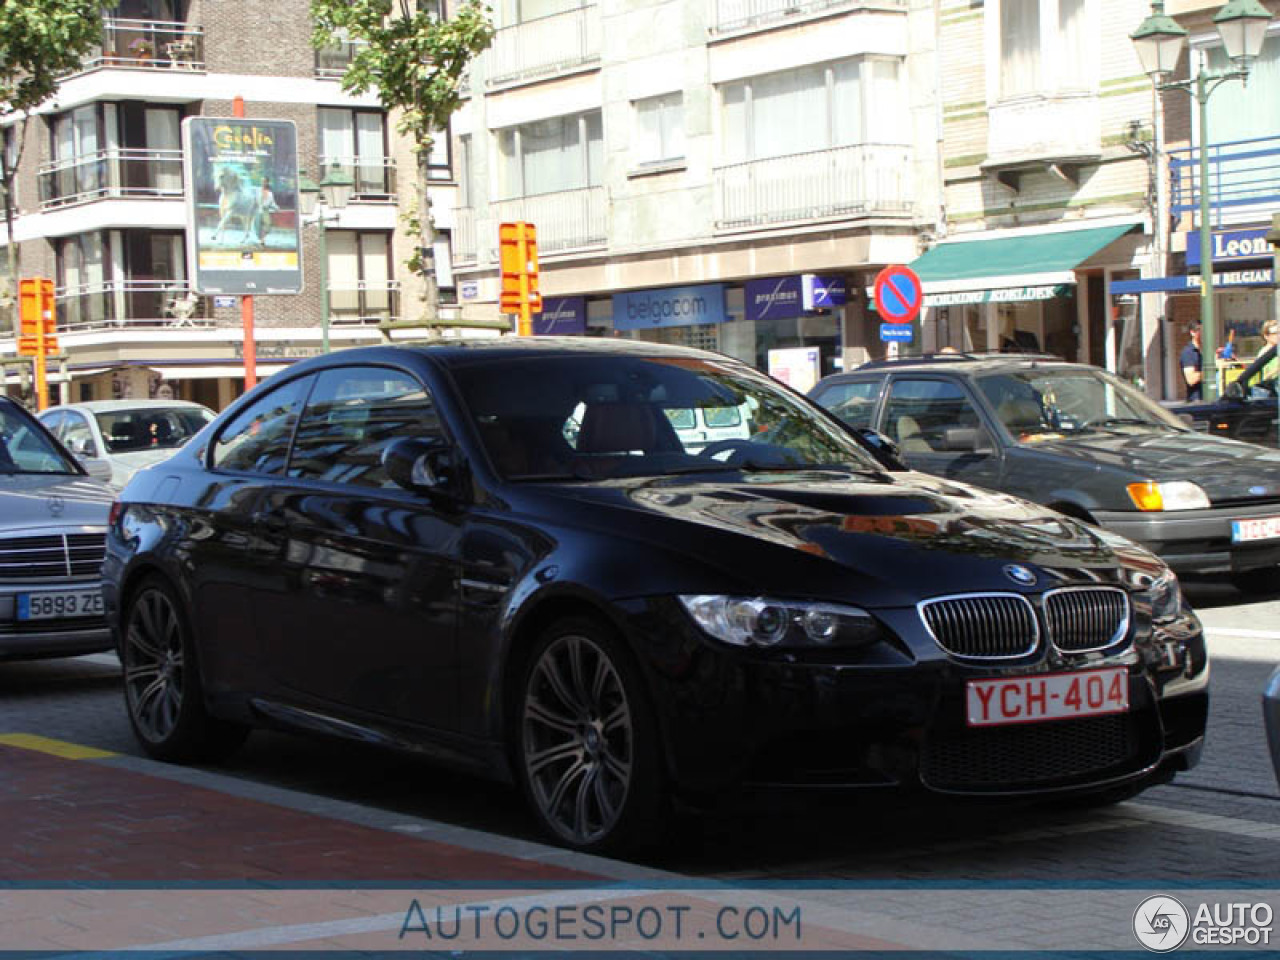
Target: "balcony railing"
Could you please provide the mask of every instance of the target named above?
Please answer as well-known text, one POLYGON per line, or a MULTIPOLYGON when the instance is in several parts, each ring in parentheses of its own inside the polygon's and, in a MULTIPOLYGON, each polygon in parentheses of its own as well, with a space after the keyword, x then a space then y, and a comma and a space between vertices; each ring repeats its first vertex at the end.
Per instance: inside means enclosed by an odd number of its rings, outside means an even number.
POLYGON ((359 324, 374 324, 395 319, 399 316, 400 293, 398 283, 394 281, 371 281, 349 282, 334 281, 329 284, 330 314, 332 323, 359 324))
POLYGON ((912 209, 911 169, 912 151, 906 146, 858 145, 740 163, 715 169, 716 225, 718 229, 742 229, 777 223, 818 220, 838 217, 909 214, 912 209))
MULTIPOLYGON (((1280 201, 1280 136, 1212 144, 1208 147, 1209 181, 1208 192, 1211 208, 1216 209, 1257 205, 1274 208, 1280 201)), ((1199 151, 1193 147, 1170 151, 1171 207, 1174 214, 1179 216, 1198 210, 1200 197, 1199 180, 1199 151)))
POLYGON ((146 150, 116 149, 44 164, 38 172, 41 208, 46 209, 108 197, 128 198, 137 197, 183 197, 182 153, 178 150, 146 150))
POLYGON ((530 196, 500 201, 494 205, 497 220, 501 222, 524 221, 535 223, 537 227, 539 252, 543 254, 572 249, 605 245, 607 238, 607 205, 604 187, 589 187, 580 189, 530 196))
POLYGON ((459 207, 454 209, 454 227, 452 237, 452 249, 454 264, 473 264, 477 262, 479 253, 476 226, 476 210, 472 207, 459 207))
POLYGON ((388 200, 394 197, 396 191, 395 160, 388 157, 361 157, 324 155, 319 158, 319 169, 327 174, 337 165, 338 170, 353 179, 352 200, 388 200))
POLYGON ((71 285, 57 288, 55 292, 58 327, 61 332, 87 331, 125 327, 155 328, 198 327, 212 326, 214 321, 203 316, 204 301, 197 298, 197 310, 189 317, 183 317, 176 308, 180 301, 192 296, 189 284, 173 281, 139 280, 125 280, 117 282, 71 285))
POLYGON ((876 7, 906 9, 906 0, 823 0, 716 0, 714 32, 719 33, 731 32, 769 24, 795 17, 842 9, 876 7))
POLYGON ((1024 95, 992 104, 988 112, 988 156, 983 167, 1011 166, 1030 161, 1084 161, 1101 157, 1101 107, 1099 97, 1091 93, 1049 93, 1024 95))
POLYGON ((315 55, 315 75, 320 78, 333 79, 340 79, 357 55, 367 44, 361 41, 339 43, 316 50, 315 55))
POLYGON ((178 22, 121 19, 105 20, 104 36, 101 48, 92 52, 86 61, 86 68, 103 66, 154 69, 160 68, 173 69, 204 70, 203 29, 178 22))
POLYGON ((493 86, 550 76, 599 62, 601 54, 601 30, 598 4, 591 3, 575 9, 527 21, 499 29, 487 54, 487 85, 493 86))

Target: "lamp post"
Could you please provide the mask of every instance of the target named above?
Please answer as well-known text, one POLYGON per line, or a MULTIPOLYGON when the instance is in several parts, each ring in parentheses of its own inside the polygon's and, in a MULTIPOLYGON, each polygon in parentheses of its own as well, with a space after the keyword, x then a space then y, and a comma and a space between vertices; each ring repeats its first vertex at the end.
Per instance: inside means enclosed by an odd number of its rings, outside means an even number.
POLYGON ((328 224, 338 220, 350 197, 354 182, 351 176, 344 173, 335 161, 319 184, 309 179, 304 172, 300 172, 299 179, 300 206, 302 214, 318 225, 319 272, 322 300, 322 352, 327 354, 331 350, 329 337, 331 306, 328 282, 326 229, 328 224))
POLYGON ((1207 105, 1210 95, 1224 82, 1234 79, 1247 80, 1251 64, 1260 53, 1272 15, 1256 0, 1230 0, 1214 17, 1214 22, 1227 54, 1236 69, 1218 72, 1197 68, 1195 77, 1178 81, 1162 79, 1174 71, 1186 40, 1187 30, 1165 14, 1163 0, 1152 0, 1151 13, 1131 36, 1143 67, 1158 91, 1175 89, 1192 95, 1198 106, 1200 148, 1198 156, 1199 236, 1201 262, 1202 394, 1204 400, 1212 401, 1218 398, 1212 249, 1210 223, 1207 105))

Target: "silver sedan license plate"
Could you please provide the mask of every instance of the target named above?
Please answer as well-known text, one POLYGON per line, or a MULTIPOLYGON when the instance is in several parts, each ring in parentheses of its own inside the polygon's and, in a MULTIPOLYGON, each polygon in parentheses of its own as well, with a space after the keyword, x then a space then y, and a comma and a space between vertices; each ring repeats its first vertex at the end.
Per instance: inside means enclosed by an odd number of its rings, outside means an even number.
POLYGON ((18 621, 47 620, 101 615, 104 611, 102 592, 97 589, 85 590, 81 589, 18 594, 17 599, 17 617, 18 621))

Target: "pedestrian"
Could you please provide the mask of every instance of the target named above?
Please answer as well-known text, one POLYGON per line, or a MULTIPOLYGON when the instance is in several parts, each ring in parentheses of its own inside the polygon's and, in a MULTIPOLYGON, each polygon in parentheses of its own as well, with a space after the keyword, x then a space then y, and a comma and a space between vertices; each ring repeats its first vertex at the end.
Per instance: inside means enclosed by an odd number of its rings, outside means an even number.
POLYGON ((1278 348, 1280 341, 1280 320, 1272 319, 1261 325, 1265 347, 1242 372, 1236 382, 1240 389, 1231 391, 1234 396, 1244 396, 1246 390, 1255 396, 1263 397, 1276 395, 1277 387, 1277 377, 1280 373, 1280 358, 1278 348), (1258 381, 1250 391, 1249 383, 1257 375, 1258 381))
POLYGON ((1179 362, 1187 388, 1186 401, 1191 402, 1198 402, 1202 400, 1202 365, 1201 342, 1201 325, 1197 322, 1193 322, 1189 328, 1190 342, 1181 352, 1179 362))

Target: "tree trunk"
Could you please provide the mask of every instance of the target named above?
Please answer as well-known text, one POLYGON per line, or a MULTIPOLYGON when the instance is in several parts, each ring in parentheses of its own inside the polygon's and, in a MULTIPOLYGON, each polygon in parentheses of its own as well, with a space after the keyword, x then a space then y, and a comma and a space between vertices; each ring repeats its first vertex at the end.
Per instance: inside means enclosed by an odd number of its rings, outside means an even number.
POLYGON ((435 329, 439 320, 439 288, 436 270, 434 247, 435 231, 429 188, 429 159, 431 142, 420 143, 417 156, 418 164, 418 215, 421 251, 420 257, 422 276, 424 281, 422 298, 423 302, 422 318, 425 325, 435 329))

